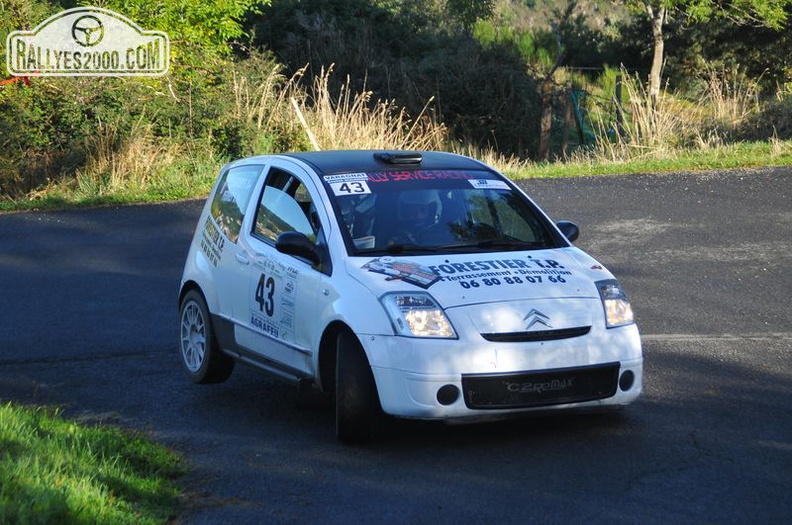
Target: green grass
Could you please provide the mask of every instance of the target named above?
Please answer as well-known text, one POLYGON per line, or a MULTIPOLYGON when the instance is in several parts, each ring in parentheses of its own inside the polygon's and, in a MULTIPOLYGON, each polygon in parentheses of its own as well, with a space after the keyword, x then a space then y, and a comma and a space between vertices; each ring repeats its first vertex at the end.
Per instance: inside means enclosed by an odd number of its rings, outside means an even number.
POLYGON ((40 210, 48 210, 142 203, 171 202, 190 198, 207 196, 223 162, 218 161, 211 165, 205 164, 196 168, 192 166, 182 168, 171 166, 144 181, 132 179, 121 181, 110 181, 88 176, 81 176, 74 180, 50 185, 40 189, 23 198, 18 199, 0 198, 0 212, 40 210))
POLYGON ((739 143, 718 147, 702 149, 679 150, 670 155, 651 155, 634 157, 623 161, 610 161, 600 158, 590 160, 537 164, 505 169, 506 174, 513 179, 627 174, 708 171, 781 166, 792 166, 792 140, 786 141, 739 143))
MULTIPOLYGON (((500 168, 512 179, 671 172, 682 171, 707 171, 792 165, 792 140, 766 142, 737 143, 722 146, 657 153, 621 152, 629 160, 610 160, 595 154, 581 160, 537 164, 531 163, 508 163, 500 168)), ((54 184, 38 191, 26 198, 0 200, 0 211, 46 210, 95 206, 163 202, 206 196, 222 163, 218 160, 214 166, 205 160, 197 167, 191 166, 186 170, 183 163, 164 169, 161 173, 142 182, 133 180, 112 183, 88 177, 69 183, 54 184)))
POLYGON ((25 408, 10 404, 0 405, 0 523, 19 524, 53 523, 74 524, 148 524, 165 523, 175 515, 178 492, 171 480, 182 471, 180 459, 172 453, 138 435, 131 435, 114 427, 102 426, 83 426, 65 419, 57 412, 43 408, 25 408))

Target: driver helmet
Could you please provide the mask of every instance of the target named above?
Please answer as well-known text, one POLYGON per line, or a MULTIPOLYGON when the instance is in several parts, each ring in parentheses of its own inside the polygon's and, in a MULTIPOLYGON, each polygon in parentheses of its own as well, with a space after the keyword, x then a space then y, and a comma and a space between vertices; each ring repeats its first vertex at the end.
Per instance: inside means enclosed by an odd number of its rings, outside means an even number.
POLYGON ((435 224, 439 221, 442 210, 442 204, 439 196, 436 190, 403 191, 398 198, 398 218, 401 225, 406 228, 418 230, 425 229, 435 224))

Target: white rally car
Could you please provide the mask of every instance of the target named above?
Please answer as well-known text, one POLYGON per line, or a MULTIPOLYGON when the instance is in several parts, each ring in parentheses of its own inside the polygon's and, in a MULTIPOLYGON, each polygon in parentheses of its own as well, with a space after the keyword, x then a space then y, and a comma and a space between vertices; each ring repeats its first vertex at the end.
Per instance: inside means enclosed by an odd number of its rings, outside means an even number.
POLYGON ((459 421, 542 410, 623 407, 638 398, 642 387, 642 349, 629 301, 617 281, 600 263, 572 245, 579 231, 571 222, 554 223, 514 184, 485 164, 463 156, 437 152, 328 151, 251 157, 224 165, 203 210, 186 260, 179 297, 181 356, 188 375, 198 384, 225 381, 237 360, 299 383, 302 392, 318 391, 335 400, 337 437, 345 441, 370 440, 374 423, 382 412, 399 417, 459 421))

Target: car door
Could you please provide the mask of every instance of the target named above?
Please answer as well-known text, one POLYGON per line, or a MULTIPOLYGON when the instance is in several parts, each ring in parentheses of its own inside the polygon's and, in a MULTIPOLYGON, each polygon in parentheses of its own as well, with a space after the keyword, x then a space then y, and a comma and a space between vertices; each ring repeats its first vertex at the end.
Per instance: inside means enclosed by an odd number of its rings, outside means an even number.
POLYGON ((250 257, 247 290, 247 296, 238 303, 247 313, 246 320, 237 327, 237 342, 244 348, 254 353, 254 359, 262 365, 291 376, 313 375, 313 357, 321 297, 319 290, 326 276, 307 260, 278 252, 274 247, 278 236, 287 231, 299 231, 315 242, 319 241, 324 233, 322 223, 328 222, 319 204, 318 190, 306 172, 288 161, 275 159, 268 167, 265 181, 258 198, 251 227, 243 242, 243 247, 250 257))

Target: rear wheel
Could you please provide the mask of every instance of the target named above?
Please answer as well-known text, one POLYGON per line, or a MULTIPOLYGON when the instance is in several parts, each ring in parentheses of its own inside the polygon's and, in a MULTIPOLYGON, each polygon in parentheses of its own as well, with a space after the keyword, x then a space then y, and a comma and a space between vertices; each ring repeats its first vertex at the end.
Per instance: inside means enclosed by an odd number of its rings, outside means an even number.
POLYGON ((381 408, 372 371, 363 349, 356 337, 349 332, 343 332, 338 335, 336 370, 336 389, 335 393, 336 415, 336 433, 339 440, 348 443, 365 443, 372 440, 375 424, 381 413, 381 408))
POLYGON ((182 363, 188 375, 193 382, 200 383, 216 383, 224 381, 229 377, 233 369, 234 363, 233 359, 221 352, 214 335, 207 306, 201 294, 195 290, 191 290, 185 296, 180 307, 180 346, 182 363))

